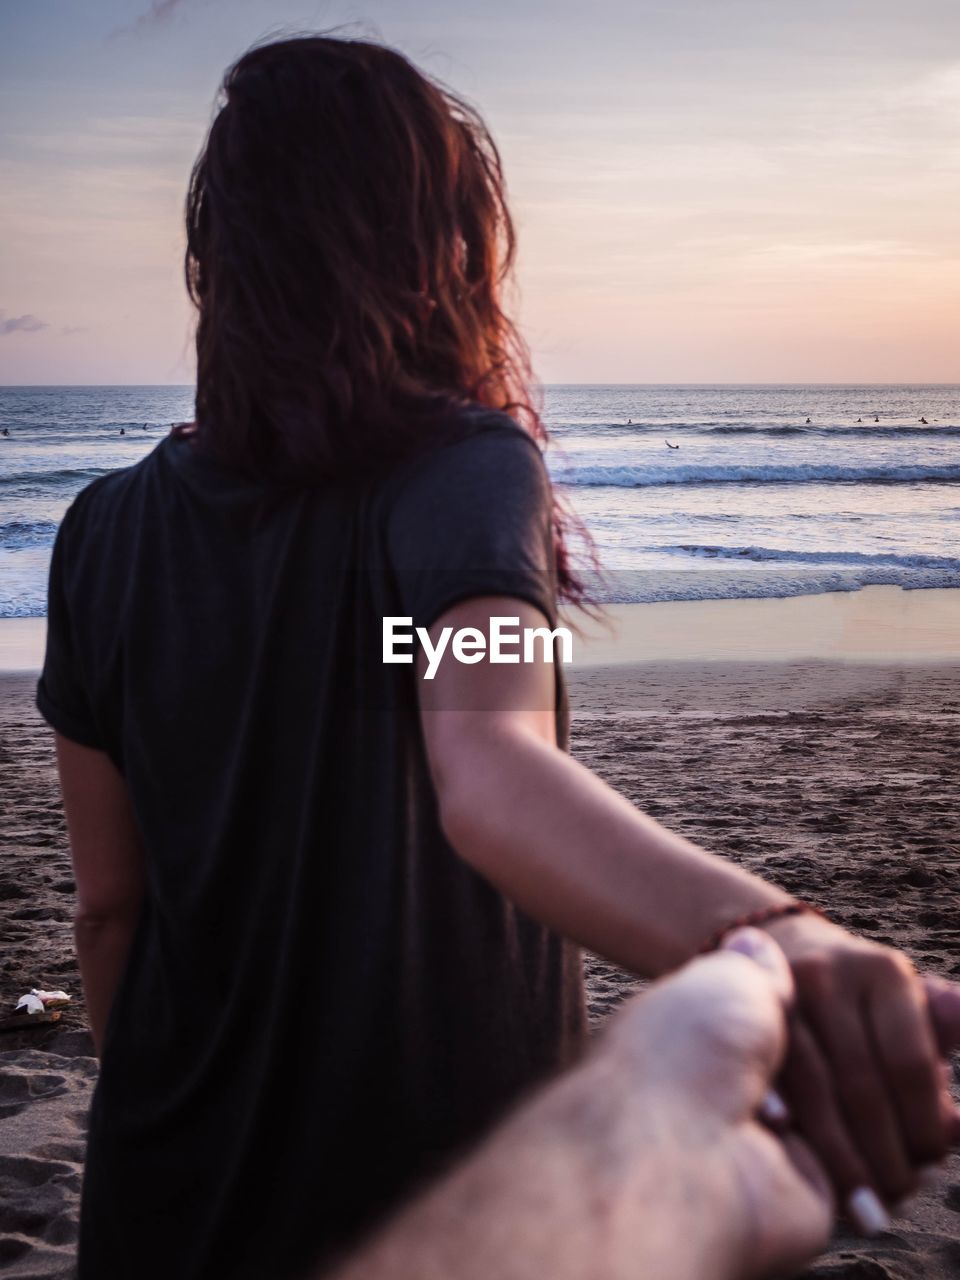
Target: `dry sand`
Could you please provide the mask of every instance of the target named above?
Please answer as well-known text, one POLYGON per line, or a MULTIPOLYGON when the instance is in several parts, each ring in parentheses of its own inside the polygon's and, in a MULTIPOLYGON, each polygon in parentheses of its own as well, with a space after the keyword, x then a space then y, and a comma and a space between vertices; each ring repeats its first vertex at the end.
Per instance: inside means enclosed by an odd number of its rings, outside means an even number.
MULTIPOLYGON (((574 716, 573 752, 639 805, 679 831, 815 902, 853 930, 904 947, 922 969, 960 978, 960 818, 955 801, 955 776, 960 757, 960 666, 915 661, 932 650, 913 636, 908 664, 897 642, 898 662, 876 650, 872 662, 664 661, 581 668, 569 672, 574 716)), ((0 1000, 5 1006, 35 984, 64 986, 79 998, 59 1027, 0 1037, 0 1269, 12 1276, 47 1280, 71 1274, 85 1113, 96 1072, 86 1036, 70 931, 72 885, 49 736, 32 707, 33 676, 0 676, 0 937, 0 1000)), ((810 1276, 905 1280, 960 1276, 960 1159, 953 1158, 940 1181, 891 1232, 868 1244, 842 1236, 810 1276)), ((604 963, 589 962, 590 1013, 598 1025, 636 984, 604 963)), ((752 645, 756 627, 737 625, 752 645)), ((713 611, 714 632, 729 609, 713 611)))

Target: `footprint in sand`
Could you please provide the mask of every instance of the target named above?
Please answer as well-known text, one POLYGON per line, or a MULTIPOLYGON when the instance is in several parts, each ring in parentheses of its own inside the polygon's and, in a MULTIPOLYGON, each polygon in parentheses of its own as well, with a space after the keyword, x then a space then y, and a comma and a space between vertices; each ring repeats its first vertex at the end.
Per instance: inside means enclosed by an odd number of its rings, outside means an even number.
POLYGON ((803 1273, 800 1280, 904 1280, 902 1272, 889 1269, 886 1265, 871 1259, 851 1256, 847 1257, 842 1256, 835 1261, 828 1262, 803 1273))
POLYGON ((11 1236, 2 1236, 0 1240, 0 1267, 6 1267, 18 1261, 27 1253, 33 1249, 33 1243, 21 1237, 11 1236))
POLYGON ((68 1083, 66 1076, 53 1072, 22 1071, 14 1067, 0 1069, 0 1117, 14 1115, 30 1104, 39 1100, 56 1097, 67 1091, 68 1083))
POLYGON ((30 1155, 16 1156, 0 1156, 0 1195, 4 1200, 12 1190, 24 1187, 41 1188, 53 1182, 79 1194, 81 1177, 80 1169, 74 1164, 63 1161, 38 1158, 30 1155))
POLYGON ((80 1142, 66 1142, 56 1141, 36 1146, 31 1153, 37 1157, 55 1161, 68 1162, 82 1166, 85 1156, 85 1144, 80 1142))
POLYGON ((65 1118, 70 1121, 77 1130, 85 1134, 89 1126, 89 1114, 87 1110, 77 1110, 67 1113, 65 1118))

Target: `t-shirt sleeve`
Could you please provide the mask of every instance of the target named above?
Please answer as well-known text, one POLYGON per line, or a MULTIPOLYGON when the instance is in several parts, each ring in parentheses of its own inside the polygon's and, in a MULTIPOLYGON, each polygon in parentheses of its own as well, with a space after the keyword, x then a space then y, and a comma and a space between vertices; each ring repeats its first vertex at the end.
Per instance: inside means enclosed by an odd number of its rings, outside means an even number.
POLYGON ((45 659, 36 694, 36 704, 43 717, 58 733, 80 744, 100 749, 104 747, 78 663, 73 626, 68 605, 65 581, 69 512, 58 532, 53 549, 48 586, 48 609, 45 659))
POLYGON ((403 614, 413 617, 413 625, 427 628, 456 603, 481 596, 505 596, 523 600, 539 609, 554 626, 556 619, 556 581, 552 531, 552 489, 540 451, 518 426, 480 429, 455 442, 439 446, 420 459, 403 480, 388 519, 389 554, 396 577, 403 614))

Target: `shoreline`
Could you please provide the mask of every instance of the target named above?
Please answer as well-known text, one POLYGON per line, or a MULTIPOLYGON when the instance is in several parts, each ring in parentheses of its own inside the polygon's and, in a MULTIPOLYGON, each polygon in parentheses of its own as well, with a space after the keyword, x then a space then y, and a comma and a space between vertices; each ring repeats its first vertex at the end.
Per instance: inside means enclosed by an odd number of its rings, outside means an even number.
MULTIPOLYGON (((960 659, 960 588, 905 589, 897 586, 868 586, 854 592, 833 592, 796 596, 605 605, 603 623, 567 610, 560 620, 574 631, 574 658, 568 670, 653 662, 791 662, 812 660, 891 664, 942 663, 960 659)), ((41 669, 46 630, 45 617, 0 619, 0 673, 37 673, 41 669)))
POLYGON ((581 621, 583 635, 575 638, 573 668, 655 662, 793 662, 810 660, 892 664, 940 663, 960 660, 960 588, 905 589, 895 586, 868 586, 854 592, 829 592, 811 595, 615 605, 605 608, 613 631, 587 618, 581 621))

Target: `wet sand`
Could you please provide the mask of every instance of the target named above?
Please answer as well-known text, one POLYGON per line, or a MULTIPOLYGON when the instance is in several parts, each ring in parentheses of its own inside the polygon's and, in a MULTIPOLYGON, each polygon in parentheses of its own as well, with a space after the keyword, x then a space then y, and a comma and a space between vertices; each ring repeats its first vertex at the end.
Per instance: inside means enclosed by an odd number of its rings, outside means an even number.
MULTIPOLYGON (((872 662, 789 661, 629 662, 573 669, 568 673, 574 714, 573 752, 623 793, 668 825, 819 905, 852 930, 904 947, 922 969, 960 978, 960 822, 955 781, 960 760, 960 665, 886 660, 880 652, 872 662)), ((6 1275, 50 1279, 71 1275, 86 1106, 95 1077, 72 947, 70 918, 73 889, 49 735, 32 706, 33 675, 0 676, 0 938, 0 1002, 7 1007, 32 986, 64 986, 76 999, 59 1027, 0 1036, 0 1267, 6 1275)), ((869 1243, 843 1237, 809 1275, 824 1279, 899 1280, 960 1276, 960 1160, 953 1158, 940 1181, 892 1231, 869 1243)), ((606 964, 589 962, 590 1010, 595 1026, 638 984, 606 964)))

